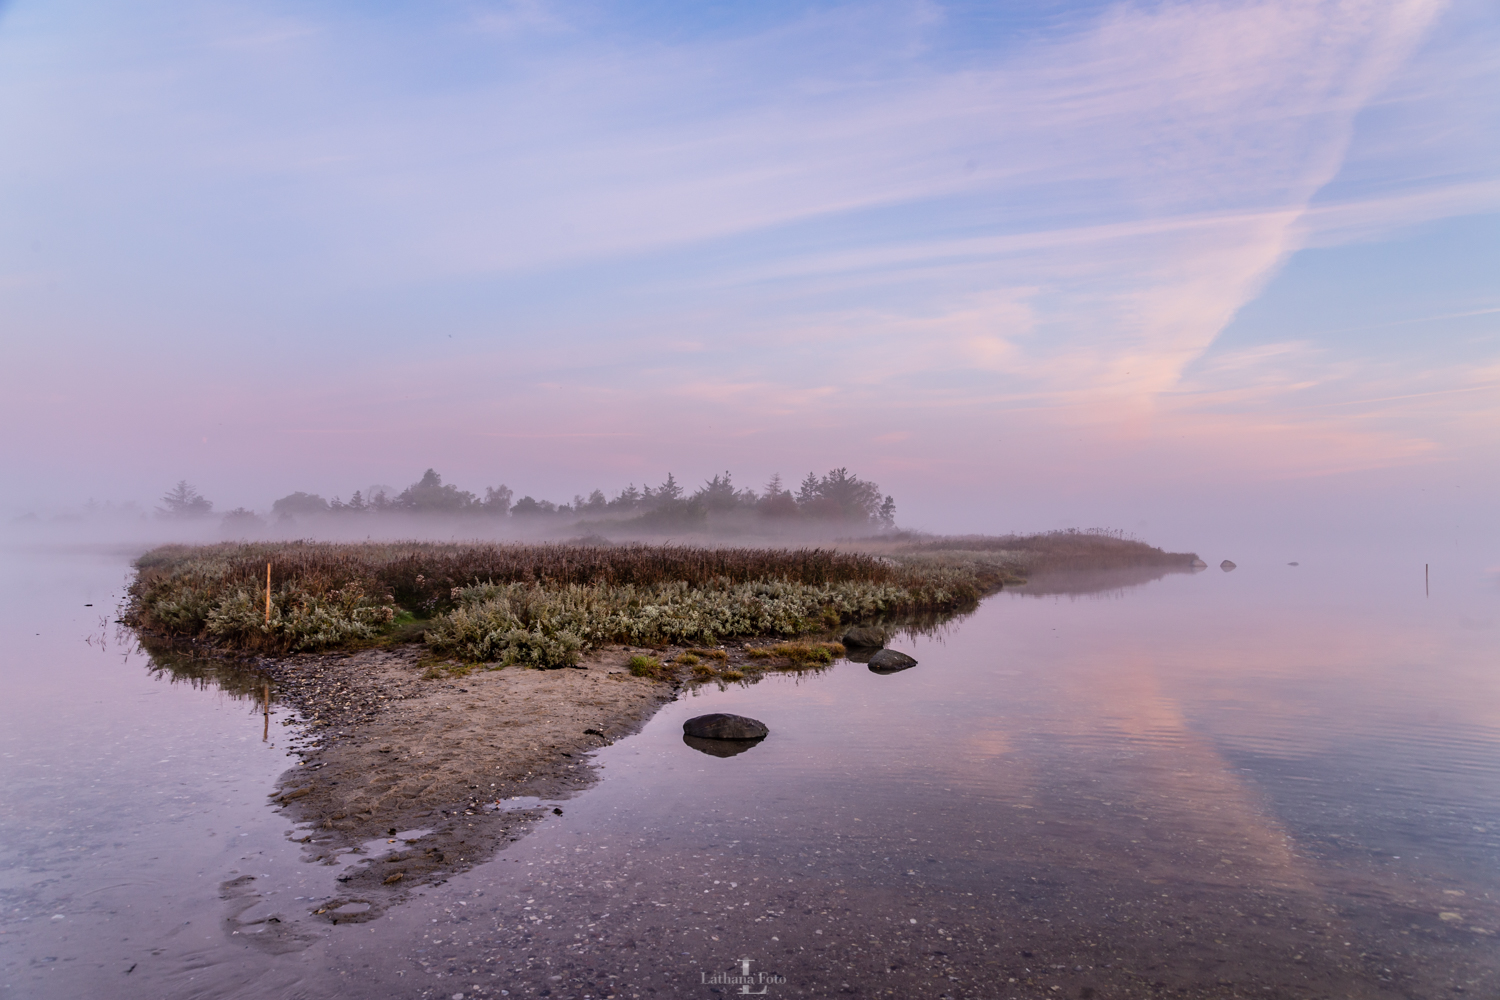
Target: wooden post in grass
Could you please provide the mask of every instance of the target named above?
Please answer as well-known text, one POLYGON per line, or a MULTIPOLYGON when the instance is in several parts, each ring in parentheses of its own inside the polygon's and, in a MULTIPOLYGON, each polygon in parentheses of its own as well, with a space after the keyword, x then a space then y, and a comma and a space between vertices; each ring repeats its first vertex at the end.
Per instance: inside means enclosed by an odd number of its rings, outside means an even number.
POLYGON ((271 562, 268 561, 267 567, 266 588, 266 604, 265 623, 269 627, 271 612, 271 562))

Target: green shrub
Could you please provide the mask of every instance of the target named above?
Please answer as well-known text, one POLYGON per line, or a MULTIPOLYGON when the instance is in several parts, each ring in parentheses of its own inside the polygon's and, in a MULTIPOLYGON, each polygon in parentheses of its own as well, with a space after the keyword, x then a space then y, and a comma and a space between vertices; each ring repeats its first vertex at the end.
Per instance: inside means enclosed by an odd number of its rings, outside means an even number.
POLYGON ((769 647, 754 647, 745 649, 748 657, 759 659, 781 659, 797 665, 827 665, 846 654, 846 648, 838 643, 782 643, 769 647))
POLYGON ((662 673, 662 664, 656 658, 645 655, 637 654, 631 656, 627 663, 628 669, 633 676, 640 677, 659 678, 662 673))

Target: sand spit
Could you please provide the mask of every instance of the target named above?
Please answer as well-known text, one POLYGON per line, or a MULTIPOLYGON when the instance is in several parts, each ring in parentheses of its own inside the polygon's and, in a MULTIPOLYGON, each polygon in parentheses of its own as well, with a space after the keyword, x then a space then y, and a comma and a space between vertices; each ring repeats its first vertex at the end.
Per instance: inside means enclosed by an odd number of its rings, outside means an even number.
MULTIPOLYGON (((305 732, 293 745, 300 761, 283 775, 271 798, 298 825, 310 860, 347 864, 350 851, 368 853, 369 861, 349 867, 340 877, 344 893, 393 903, 418 885, 435 883, 485 860, 525 833, 546 809, 597 780, 588 752, 636 730, 676 694, 676 684, 632 676, 624 664, 634 650, 618 646, 589 653, 577 667, 545 671, 515 667, 434 678, 430 656, 422 646, 259 660, 253 666, 272 679, 277 699, 298 709, 305 732)), ((382 907, 373 905, 359 915, 329 912, 322 917, 336 922, 374 918, 382 907)))

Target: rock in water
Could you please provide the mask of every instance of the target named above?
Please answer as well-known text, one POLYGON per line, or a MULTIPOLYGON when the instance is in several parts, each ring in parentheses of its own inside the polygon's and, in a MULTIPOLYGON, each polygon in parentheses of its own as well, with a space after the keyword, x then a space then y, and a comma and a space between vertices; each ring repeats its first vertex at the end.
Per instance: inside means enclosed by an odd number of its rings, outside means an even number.
POLYGON ((737 715, 721 713, 714 713, 687 720, 683 726, 685 735, 707 739, 740 740, 751 740, 763 738, 768 734, 768 728, 760 721, 737 715))
POLYGON ((1227 573, 1237 568, 1236 564, 1227 559, 1220 563, 1220 569, 1227 573))
POLYGON ((916 666, 918 661, 907 655, 891 649, 882 649, 868 660, 869 669, 878 673, 891 673, 910 668, 916 666))
POLYGON ((855 648, 870 648, 877 649, 884 646, 888 638, 885 630, 873 627, 855 627, 846 632, 842 639, 843 646, 855 648))
POLYGON ((1199 558, 1195 557, 1190 566, 1195 569, 1206 569, 1208 564, 1199 558))

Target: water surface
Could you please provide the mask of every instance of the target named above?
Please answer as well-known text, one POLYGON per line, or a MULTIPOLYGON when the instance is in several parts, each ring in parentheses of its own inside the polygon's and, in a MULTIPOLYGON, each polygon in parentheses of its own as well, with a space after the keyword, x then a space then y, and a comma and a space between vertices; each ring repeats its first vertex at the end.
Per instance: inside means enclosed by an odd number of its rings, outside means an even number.
POLYGON ((1500 591, 1491 575, 1454 571, 1426 598, 1419 565, 1289 565, 1240 557, 1239 568, 1153 580, 1053 580, 998 595, 936 633, 897 641, 920 665, 888 676, 847 661, 819 674, 701 690, 665 708, 640 734, 599 752, 605 779, 496 859, 364 924, 332 927, 307 921, 307 910, 334 895, 333 870, 304 864, 265 797, 287 760, 277 716, 267 744, 253 702, 167 678, 99 638, 126 570, 123 553, 31 553, 8 560, 7 596, 41 635, 15 636, 5 655, 2 990, 9 996, 388 996, 711 997, 739 992, 722 975, 768 973, 768 996, 1383 996, 1494 995, 1500 921, 1500 591), (749 752, 721 759, 683 744, 682 720, 715 710, 759 717, 772 734, 749 752), (288 929, 273 941, 245 931, 269 915, 288 929))

